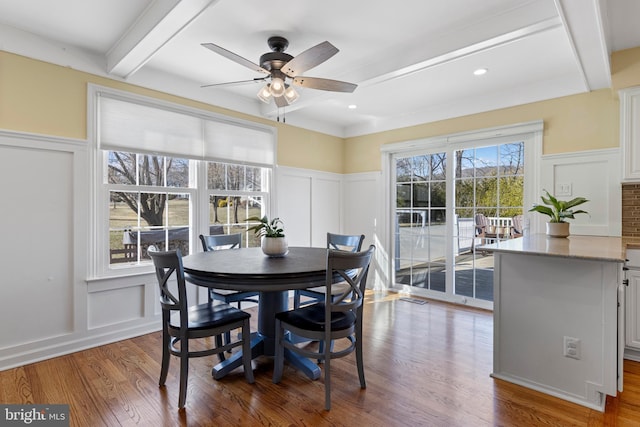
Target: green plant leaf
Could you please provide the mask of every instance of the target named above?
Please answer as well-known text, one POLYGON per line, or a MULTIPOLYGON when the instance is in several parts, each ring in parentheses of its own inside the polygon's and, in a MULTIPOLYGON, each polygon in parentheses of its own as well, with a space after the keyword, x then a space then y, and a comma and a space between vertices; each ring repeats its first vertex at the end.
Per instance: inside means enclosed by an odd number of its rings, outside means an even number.
POLYGON ((546 206, 542 205, 536 205, 529 210, 531 212, 533 211, 541 213, 547 215, 551 217, 554 215, 552 209, 546 206))
POLYGON ((246 219, 249 221, 256 221, 259 223, 247 229, 253 231, 255 234, 261 237, 285 237, 284 233, 284 229, 283 222, 278 218, 273 218, 270 222, 266 215, 261 217, 254 216, 246 219))
POLYGON ((568 201, 559 200, 552 195, 546 190, 543 190, 547 196, 541 196, 541 199, 544 205, 535 205, 529 211, 533 211, 541 213, 550 217, 550 222, 556 223, 565 222, 564 219, 575 219, 575 214, 582 213, 588 214, 588 212, 581 210, 572 211, 571 208, 582 204, 589 201, 583 197, 577 197, 568 201))
MULTIPOLYGON (((581 197, 578 197, 566 202, 566 208, 568 209, 582 204, 588 202, 587 198, 581 197)), ((583 213, 581 212, 587 213, 583 211, 579 212, 577 211, 573 213, 583 213)))

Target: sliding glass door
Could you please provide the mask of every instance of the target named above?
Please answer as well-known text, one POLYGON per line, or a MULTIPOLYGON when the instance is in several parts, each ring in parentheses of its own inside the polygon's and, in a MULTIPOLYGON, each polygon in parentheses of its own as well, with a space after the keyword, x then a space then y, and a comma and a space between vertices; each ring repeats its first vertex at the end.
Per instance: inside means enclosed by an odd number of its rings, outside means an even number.
POLYGON ((514 230, 514 217, 522 215, 524 174, 524 142, 510 143, 455 150, 453 154, 456 162, 455 177, 453 181, 455 198, 454 203, 457 223, 455 240, 453 294, 493 302, 493 257, 491 253, 476 248, 483 244, 513 238, 521 234, 521 230, 514 230))
POLYGON ((521 236, 521 230, 514 230, 514 217, 523 215, 524 185, 524 141, 508 141, 504 142, 470 141, 438 149, 393 155, 394 220, 393 224, 394 250, 394 286, 405 292, 460 302, 486 306, 478 301, 493 302, 493 256, 480 248, 483 244, 521 236))
POLYGON ((402 158, 398 158, 396 165, 395 254, 396 260, 396 283, 445 293, 445 284, 444 277, 446 253, 446 153, 433 153, 402 158))

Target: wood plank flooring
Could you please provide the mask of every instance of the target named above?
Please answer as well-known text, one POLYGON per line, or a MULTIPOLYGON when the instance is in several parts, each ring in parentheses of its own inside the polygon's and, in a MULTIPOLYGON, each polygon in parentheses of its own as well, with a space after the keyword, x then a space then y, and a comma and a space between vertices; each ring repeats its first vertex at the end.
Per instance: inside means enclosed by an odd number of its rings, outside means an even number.
POLYGON ((323 380, 311 381, 286 364, 282 382, 276 385, 271 382, 272 360, 264 356, 254 361, 256 384, 246 384, 241 368, 219 381, 213 380, 209 371, 216 357, 191 359, 186 409, 178 412, 178 360, 173 357, 166 387, 157 387, 160 368, 160 333, 155 333, 0 372, 0 401, 4 403, 70 404, 71 426, 258 426, 584 426, 640 426, 640 363, 625 361, 625 392, 607 400, 606 412, 602 413, 489 377, 492 364, 492 313, 431 301, 422 305, 400 300, 395 294, 371 294, 367 295, 365 311, 365 369, 367 389, 360 389, 353 355, 332 362, 332 411, 325 412, 323 380))

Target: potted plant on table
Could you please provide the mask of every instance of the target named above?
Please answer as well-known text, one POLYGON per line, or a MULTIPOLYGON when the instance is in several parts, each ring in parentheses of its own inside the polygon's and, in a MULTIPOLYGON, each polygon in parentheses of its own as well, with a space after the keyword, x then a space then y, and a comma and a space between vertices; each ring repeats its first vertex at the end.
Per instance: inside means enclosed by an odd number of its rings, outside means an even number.
POLYGON ((261 218, 256 216, 248 218, 247 221, 257 221, 258 223, 248 229, 253 231, 257 236, 261 237, 261 247, 264 254, 270 257, 281 257, 286 255, 288 251, 288 246, 284 231, 284 223, 278 218, 274 218, 270 221, 266 215, 261 218))
POLYGON ((575 218, 574 214, 584 213, 588 214, 588 212, 581 210, 573 210, 573 208, 589 201, 583 197, 577 197, 568 201, 559 200, 553 196, 545 189, 546 196, 540 196, 544 205, 534 205, 528 212, 538 212, 550 217, 547 227, 547 235, 553 237, 565 237, 569 236, 569 231, 570 225, 566 220, 575 218))

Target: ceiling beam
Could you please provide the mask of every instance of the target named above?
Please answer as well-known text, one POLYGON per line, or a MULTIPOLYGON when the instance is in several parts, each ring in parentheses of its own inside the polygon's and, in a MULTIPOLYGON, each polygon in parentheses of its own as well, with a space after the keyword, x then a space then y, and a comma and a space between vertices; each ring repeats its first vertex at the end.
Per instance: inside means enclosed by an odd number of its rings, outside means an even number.
POLYGON ((611 87, 611 76, 608 41, 606 32, 607 20, 606 11, 601 4, 600 0, 555 0, 555 4, 572 47, 576 61, 583 75, 587 91, 611 87))
POLYGON ((183 30, 217 0, 156 0, 141 14, 135 22, 107 53, 107 72, 120 77, 127 78, 145 64, 163 46, 183 30))

